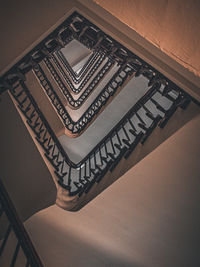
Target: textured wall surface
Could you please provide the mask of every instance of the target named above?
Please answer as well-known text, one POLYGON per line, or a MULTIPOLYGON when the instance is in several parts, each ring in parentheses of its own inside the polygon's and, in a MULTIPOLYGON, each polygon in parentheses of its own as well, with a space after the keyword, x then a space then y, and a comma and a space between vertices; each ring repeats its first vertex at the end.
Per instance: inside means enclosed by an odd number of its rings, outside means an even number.
POLYGON ((158 0, 116 0, 93 0, 98 4, 113 15, 133 29, 160 49, 185 67, 200 77, 200 51, 199 47, 200 39, 200 15, 199 17, 200 4, 200 0, 158 0))

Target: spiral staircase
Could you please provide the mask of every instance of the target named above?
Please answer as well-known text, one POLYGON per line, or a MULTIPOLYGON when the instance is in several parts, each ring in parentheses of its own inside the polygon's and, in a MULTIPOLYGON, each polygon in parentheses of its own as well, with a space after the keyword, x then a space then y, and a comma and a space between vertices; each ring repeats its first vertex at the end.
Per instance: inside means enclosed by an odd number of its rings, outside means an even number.
MULTIPOLYGON (((199 113, 199 102, 190 94, 139 56, 97 26, 79 12, 74 11, 67 18, 14 65, 1 76, 0 90, 3 95, 7 91, 15 106, 53 178, 57 189, 56 204, 64 209, 72 211, 79 210, 124 174, 138 162, 151 152, 186 123, 199 113)), ((10 223, 1 247, 1 254, 3 251, 12 227, 18 239, 17 246, 12 259, 11 266, 15 265, 20 246, 25 250, 27 245, 33 251, 32 244, 22 245, 19 236, 27 235, 14 228, 17 222, 10 222, 13 215, 9 215, 10 204, 6 202, 7 196, 2 201, 2 215, 5 211, 10 223)), ((34 250, 33 256, 30 252, 25 251, 27 258, 26 266, 43 266, 34 250)), ((0 185, 4 191, 4 185, 0 185)))

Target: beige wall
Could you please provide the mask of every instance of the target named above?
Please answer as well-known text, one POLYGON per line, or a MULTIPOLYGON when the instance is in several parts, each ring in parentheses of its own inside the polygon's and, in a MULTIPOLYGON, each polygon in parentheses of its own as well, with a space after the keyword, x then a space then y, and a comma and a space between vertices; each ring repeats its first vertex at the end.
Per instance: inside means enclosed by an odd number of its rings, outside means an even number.
POLYGON ((198 45, 199 41, 199 21, 198 12, 199 1, 171 0, 166 2, 153 0, 151 1, 122 1, 118 0, 100 1, 101 6, 95 3, 94 0, 60 0, 57 2, 54 0, 31 0, 27 3, 25 0, 17 1, 8 0, 1 5, 0 14, 1 19, 0 28, 1 33, 0 66, 0 74, 2 74, 7 70, 49 33, 67 17, 74 10, 78 10, 103 30, 125 45, 125 46, 151 64, 179 86, 200 100, 199 57, 198 45), (132 28, 128 27, 126 19, 132 28), (180 12, 176 12, 177 8, 179 10, 180 5, 180 12), (157 48, 158 43, 162 44, 157 48), (153 44, 147 40, 153 41, 153 44), (189 69, 195 72, 191 72, 187 69, 189 69), (169 49, 170 53, 165 50, 169 49), (166 14, 161 16, 160 14, 166 14))
POLYGON ((199 245, 200 241, 199 231, 200 219, 200 167, 199 163, 200 157, 200 115, 191 121, 145 158, 81 210, 75 213, 68 212, 53 206, 36 214, 26 222, 26 226, 44 262, 46 267, 63 267, 67 266, 100 267, 104 266, 127 267, 199 267, 200 263, 199 245))
POLYGON ((0 110, 0 123, 1 127, 0 136, 0 180, 1 178, 14 204, 21 219, 24 220, 28 218, 36 212, 55 203, 56 195, 56 188, 50 173, 47 168, 34 143, 10 98, 7 93, 1 97, 0 110))
POLYGON ((1 43, 0 56, 1 60, 0 65, 0 72, 4 70, 8 65, 13 63, 15 59, 25 52, 25 50, 32 46, 34 47, 34 44, 44 33, 64 16, 66 15, 76 2, 75 0, 61 0, 57 1, 53 0, 45 0, 37 1, 30 0, 28 1, 24 0, 16 1, 8 0, 1 4, 0 13, 1 21, 0 25, 1 37, 1 43))
POLYGON ((140 0, 94 0, 94 1, 113 15, 133 29, 156 46, 185 67, 200 77, 200 50, 199 46, 200 42, 200 18, 199 14, 200 6, 200 1, 196 0, 140 0))

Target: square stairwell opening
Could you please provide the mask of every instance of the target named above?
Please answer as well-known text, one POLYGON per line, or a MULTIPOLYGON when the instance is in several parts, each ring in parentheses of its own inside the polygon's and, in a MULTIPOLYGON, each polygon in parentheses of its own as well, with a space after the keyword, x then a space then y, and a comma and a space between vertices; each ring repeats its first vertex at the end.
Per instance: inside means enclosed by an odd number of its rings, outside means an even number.
POLYGON ((73 40, 63 48, 60 51, 75 73, 78 74, 84 66, 91 55, 92 53, 92 51, 75 39, 73 40))

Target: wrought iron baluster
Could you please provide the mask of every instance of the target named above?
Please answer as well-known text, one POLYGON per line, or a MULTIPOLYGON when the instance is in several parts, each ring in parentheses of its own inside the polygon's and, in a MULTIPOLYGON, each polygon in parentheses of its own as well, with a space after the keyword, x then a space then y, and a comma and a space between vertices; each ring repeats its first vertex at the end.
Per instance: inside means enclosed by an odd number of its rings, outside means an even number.
POLYGON ((89 156, 89 176, 91 176, 91 156, 89 156))
POLYGON ((0 219, 3 213, 3 208, 0 208, 0 219))
POLYGON ((80 165, 79 170, 79 182, 82 183, 82 181, 81 176, 82 178, 81 169, 82 169, 80 165))
POLYGON ((141 107, 145 110, 147 116, 152 120, 156 119, 155 118, 152 112, 147 108, 145 104, 141 107))
POLYGON ((145 125, 145 122, 144 121, 138 113, 137 111, 135 114, 138 119, 140 122, 141 123, 145 125))
POLYGON ((157 109, 161 111, 161 112, 165 114, 166 112, 166 110, 156 101, 152 98, 150 98, 150 101, 155 105, 157 109))
POLYGON ((105 141, 104 146, 106 154, 107 157, 108 154, 107 145, 107 141, 106 143, 105 141))
MULTIPOLYGON (((72 179, 71 176, 71 167, 69 167, 68 174, 68 179, 67 180, 68 186, 71 186, 72 179)), ((64 162, 64 161, 63 160, 63 162, 64 162)), ((66 173, 67 175, 67 172, 66 173)))
POLYGON ((96 52, 92 54, 87 62, 78 74, 75 73, 68 62, 64 56, 62 52, 58 51, 57 53, 56 51, 56 55, 62 63, 68 73, 68 74, 72 79, 74 83, 78 84, 83 78, 94 63, 100 54, 96 52))
POLYGON ((10 267, 14 267, 16 262, 20 247, 20 244, 18 240, 17 245, 14 253, 10 267))
MULTIPOLYGON (((122 143, 118 133, 118 131, 114 132, 116 133, 117 139, 119 143, 120 146, 122 146, 122 143)), ((115 145, 116 145, 116 144, 115 143, 115 145)))
POLYGON ((122 127, 122 128, 125 135, 128 141, 130 141, 130 138, 123 124, 122 127))
POLYGON ((9 225, 6 232, 5 236, 2 243, 0 247, 0 256, 1 256, 5 247, 7 241, 12 229, 11 224, 9 224, 9 225))
POLYGON ((113 143, 112 136, 110 137, 111 145, 114 155, 115 153, 116 155, 116 151, 113 143))
POLYGON ((98 150, 99 151, 100 163, 102 165, 103 165, 102 154, 100 146, 98 150))
POLYGON ((84 168, 84 179, 88 181, 87 172, 87 161, 85 161, 84 168))
MULTIPOLYGON (((129 118, 128 119, 129 123, 133 131, 136 132, 136 129, 132 121, 131 122, 131 118, 132 116, 129 118)), ((132 133, 131 128, 129 131, 132 133)))

